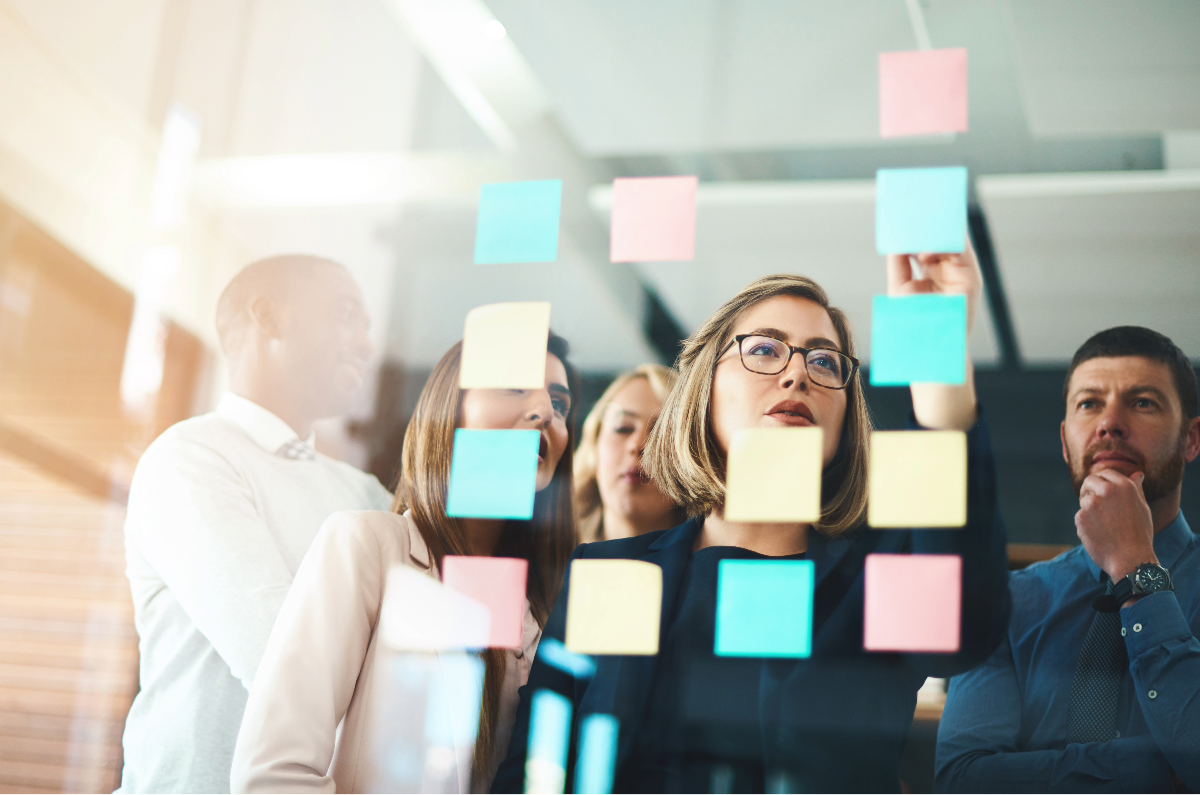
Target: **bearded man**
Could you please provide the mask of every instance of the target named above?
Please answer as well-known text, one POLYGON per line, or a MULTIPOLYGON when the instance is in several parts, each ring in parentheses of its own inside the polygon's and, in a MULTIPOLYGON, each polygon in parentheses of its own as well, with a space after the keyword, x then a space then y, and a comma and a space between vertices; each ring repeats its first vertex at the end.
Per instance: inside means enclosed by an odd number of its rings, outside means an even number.
POLYGON ((1053 560, 1033 565, 1010 578, 1013 606, 1007 639, 985 664, 952 680, 938 738, 936 785, 939 791, 1051 792, 1055 791, 1200 792, 1200 542, 1180 511, 1184 467, 1200 453, 1197 377, 1186 356, 1166 336, 1142 327, 1116 327, 1096 334, 1075 353, 1064 386, 1065 416, 1061 426, 1062 450, 1081 504, 1075 520, 1081 545, 1053 560))

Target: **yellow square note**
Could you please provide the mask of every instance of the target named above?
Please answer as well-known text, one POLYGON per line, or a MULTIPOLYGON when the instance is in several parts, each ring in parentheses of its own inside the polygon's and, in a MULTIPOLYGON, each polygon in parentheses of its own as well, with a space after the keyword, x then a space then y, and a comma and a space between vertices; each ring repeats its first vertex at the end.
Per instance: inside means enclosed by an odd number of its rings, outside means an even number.
POLYGON ((868 524, 873 527, 893 528, 962 527, 967 523, 967 442, 965 433, 960 431, 888 431, 872 433, 869 469, 868 524))
POLYGON ((728 458, 724 518, 729 521, 746 522, 811 522, 819 519, 821 508, 820 503, 823 431, 816 427, 792 428, 753 428, 741 431, 734 436, 728 458))
POLYGON ((551 305, 547 302, 523 302, 486 305, 471 310, 465 320, 460 377, 460 388, 541 389, 544 385, 551 305))
POLYGON ((570 651, 586 654, 654 655, 658 652, 659 631, 662 596, 662 569, 656 565, 642 561, 615 559, 579 559, 571 564, 565 644, 570 651))

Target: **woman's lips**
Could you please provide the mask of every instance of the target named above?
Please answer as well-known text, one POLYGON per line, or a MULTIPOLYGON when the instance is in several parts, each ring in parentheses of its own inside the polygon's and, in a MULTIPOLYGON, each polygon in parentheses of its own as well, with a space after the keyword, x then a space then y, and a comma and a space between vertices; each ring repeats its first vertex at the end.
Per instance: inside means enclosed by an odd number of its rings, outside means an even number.
POLYGON ((546 457, 548 453, 548 440, 544 432, 540 437, 538 453, 538 461, 539 465, 545 463, 546 457))
POLYGON ((778 422, 791 426, 812 426, 816 424, 813 414, 810 408, 801 401, 782 401, 769 409, 766 415, 778 422))
POLYGON ((651 481, 640 468, 634 468, 623 472, 621 476, 622 480, 632 485, 648 485, 651 481))

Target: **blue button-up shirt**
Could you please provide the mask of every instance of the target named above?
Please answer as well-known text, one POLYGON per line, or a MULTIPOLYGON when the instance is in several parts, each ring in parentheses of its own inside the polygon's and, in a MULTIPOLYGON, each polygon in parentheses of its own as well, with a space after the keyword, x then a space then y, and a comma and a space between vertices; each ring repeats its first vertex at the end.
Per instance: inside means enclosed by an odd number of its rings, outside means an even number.
POLYGON ((1006 640, 985 664, 952 679, 938 735, 936 788, 946 792, 991 791, 1009 792, 1088 791, 1099 792, 1176 791, 1172 771, 1190 791, 1200 792, 1200 599, 1200 542, 1181 514, 1154 537, 1154 549, 1161 565, 1168 569, 1176 590, 1148 595, 1119 612, 1130 665, 1122 681, 1116 737, 1108 742, 1066 744, 1070 695, 1078 659, 1095 613, 1090 602, 1105 589, 1105 575, 1081 547, 1012 574, 1010 582, 1013 606, 1006 640))

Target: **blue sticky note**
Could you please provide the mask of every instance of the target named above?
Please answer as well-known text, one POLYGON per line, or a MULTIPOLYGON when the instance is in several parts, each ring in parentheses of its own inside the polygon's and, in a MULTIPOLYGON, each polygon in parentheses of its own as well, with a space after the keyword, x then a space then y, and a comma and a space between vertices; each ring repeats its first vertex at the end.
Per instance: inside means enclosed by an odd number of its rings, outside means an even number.
POLYGON ((619 727, 619 721, 611 715, 603 714, 590 714, 581 721, 578 755, 576 765, 576 777, 575 792, 604 794, 612 792, 612 786, 619 727))
POLYGON ((811 653, 814 565, 811 561, 757 561, 723 560, 719 565, 715 652, 719 656, 760 657, 808 657, 811 653))
POLYGON ((550 690, 540 689, 532 695, 526 767, 526 792, 564 792, 566 765, 572 717, 572 703, 565 697, 550 690))
POLYGON ((968 173, 965 167, 883 169, 877 170, 876 191, 876 236, 877 250, 880 254, 961 253, 965 246, 967 223, 967 195, 968 173))
POLYGON ((961 295, 914 295, 898 297, 875 296, 873 302, 870 367, 870 384, 882 386, 899 386, 914 383, 963 384, 966 376, 967 318, 966 296, 961 295))
POLYGON ((447 502, 447 515, 452 517, 529 519, 533 516, 540 435, 537 430, 482 430, 456 429, 447 502))
POLYGON ((595 672, 595 664, 590 656, 576 653, 569 650, 560 642, 552 638, 544 637, 537 647, 537 655, 538 659, 559 670, 578 678, 591 678, 595 672))
POLYGON ((545 262, 554 262, 557 258, 562 187, 562 180, 518 182, 486 184, 481 187, 478 211, 474 259, 475 264, 491 264, 545 262))

